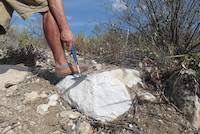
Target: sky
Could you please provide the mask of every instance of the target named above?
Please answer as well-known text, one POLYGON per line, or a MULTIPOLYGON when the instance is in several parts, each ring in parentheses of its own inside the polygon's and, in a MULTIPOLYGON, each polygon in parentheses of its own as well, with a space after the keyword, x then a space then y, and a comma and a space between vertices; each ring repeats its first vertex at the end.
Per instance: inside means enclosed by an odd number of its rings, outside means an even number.
MULTIPOLYGON (((99 24, 109 22, 107 21, 112 21, 114 18, 112 12, 114 11, 118 11, 125 10, 125 6, 122 0, 64 0, 65 14, 67 17, 70 26, 73 33, 76 34, 84 33, 87 35, 92 35, 94 27, 99 24)), ((25 21, 15 12, 13 16, 12 24, 13 26, 17 26, 19 29, 23 29, 25 27, 28 29, 32 22, 33 23, 41 24, 41 15, 37 14, 34 15, 25 21)))

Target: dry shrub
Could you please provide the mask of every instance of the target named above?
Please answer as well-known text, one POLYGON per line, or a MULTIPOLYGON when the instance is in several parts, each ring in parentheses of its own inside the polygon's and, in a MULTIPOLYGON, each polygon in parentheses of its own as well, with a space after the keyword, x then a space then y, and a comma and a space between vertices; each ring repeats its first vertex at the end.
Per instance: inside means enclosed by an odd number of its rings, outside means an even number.
POLYGON ((117 26, 112 24, 102 27, 105 29, 103 33, 100 34, 100 33, 96 35, 91 37, 87 37, 83 34, 78 35, 76 38, 76 42, 79 52, 85 56, 91 56, 89 57, 95 59, 99 62, 103 62, 107 63, 120 65, 131 66, 133 67, 137 65, 139 61, 140 61, 147 57, 154 59, 158 58, 158 55, 154 52, 147 46, 143 45, 140 45, 141 41, 141 35, 138 33, 131 33, 128 31, 124 30, 117 26))
POLYGON ((13 29, 10 29, 6 35, 1 36, 2 41, 1 43, 2 45, 0 49, 2 49, 4 54, 2 55, 4 55, 2 59, 0 59, 0 64, 18 64, 23 63, 28 66, 32 66, 35 65, 37 60, 42 60, 44 61, 46 57, 44 56, 46 55, 44 50, 46 50, 41 46, 45 46, 44 42, 42 39, 34 35, 29 33, 26 31, 18 31, 18 32, 13 29), (13 40, 14 38, 14 42, 13 40), (44 45, 42 45, 43 43, 44 45))
POLYGON ((5 56, 1 59, 0 60, 0 64, 20 64, 22 63, 26 65, 27 66, 32 66, 36 65, 36 61, 40 60, 44 61, 46 59, 45 54, 46 56, 45 51, 44 51, 40 48, 38 48, 32 45, 29 45, 25 46, 20 46, 16 48, 9 47, 6 49, 5 56))

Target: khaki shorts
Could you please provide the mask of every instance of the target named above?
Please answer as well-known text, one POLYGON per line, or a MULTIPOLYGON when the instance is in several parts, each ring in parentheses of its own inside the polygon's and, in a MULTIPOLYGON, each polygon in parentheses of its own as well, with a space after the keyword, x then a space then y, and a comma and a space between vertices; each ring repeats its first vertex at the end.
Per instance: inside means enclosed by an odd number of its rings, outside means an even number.
POLYGON ((33 13, 44 12, 48 10, 48 4, 47 0, 0 0, 0 34, 5 34, 10 24, 10 21, 12 17, 13 11, 15 11, 24 19, 25 19, 32 15, 33 13))

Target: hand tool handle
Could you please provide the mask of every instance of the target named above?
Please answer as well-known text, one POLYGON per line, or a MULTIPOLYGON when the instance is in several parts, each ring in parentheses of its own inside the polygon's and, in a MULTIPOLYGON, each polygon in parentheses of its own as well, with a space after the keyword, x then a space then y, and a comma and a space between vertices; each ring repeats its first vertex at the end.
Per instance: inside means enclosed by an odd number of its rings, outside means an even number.
POLYGON ((73 58, 75 63, 77 66, 77 68, 80 75, 81 73, 78 61, 77 55, 77 51, 75 45, 73 45, 70 51, 71 51, 71 52, 70 56, 71 54, 73 58))
POLYGON ((78 64, 77 51, 75 45, 73 45, 70 51, 71 51, 70 56, 71 54, 73 58, 76 65, 77 64, 78 66, 79 62, 78 64))

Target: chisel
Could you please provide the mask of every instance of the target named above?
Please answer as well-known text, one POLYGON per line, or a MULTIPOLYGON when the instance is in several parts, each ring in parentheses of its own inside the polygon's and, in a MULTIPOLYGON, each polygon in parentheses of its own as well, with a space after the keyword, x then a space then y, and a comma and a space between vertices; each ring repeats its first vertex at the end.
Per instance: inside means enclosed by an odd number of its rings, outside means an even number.
MULTIPOLYGON (((79 75, 81 75, 81 73, 80 69, 77 55, 77 51, 75 45, 72 45, 72 48, 70 50, 70 55, 73 59, 78 71, 79 75)), ((65 57, 66 58, 67 58, 67 54, 66 56, 67 50, 66 52, 67 48, 66 50, 66 44, 65 42, 63 46, 65 57)))
POLYGON ((75 64, 76 64, 78 71, 79 75, 81 75, 81 73, 80 69, 77 55, 77 51, 75 45, 73 45, 70 51, 70 55, 71 55, 73 59, 75 64))

